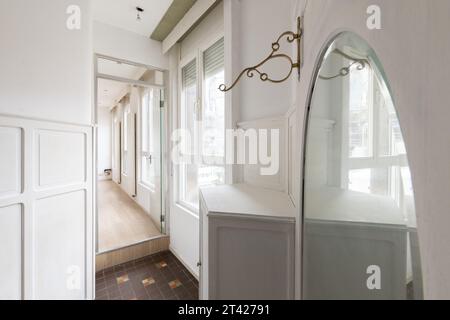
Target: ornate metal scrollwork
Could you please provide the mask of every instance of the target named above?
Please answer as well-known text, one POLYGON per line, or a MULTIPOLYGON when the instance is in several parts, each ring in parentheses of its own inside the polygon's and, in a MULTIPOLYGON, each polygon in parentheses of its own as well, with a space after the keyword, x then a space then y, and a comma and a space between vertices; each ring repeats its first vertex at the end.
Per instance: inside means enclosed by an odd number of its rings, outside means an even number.
POLYGON ((351 61, 354 61, 348 66, 340 69, 338 74, 331 76, 329 76, 319 75, 319 78, 323 80, 331 80, 335 79, 339 77, 344 77, 350 74, 352 68, 355 66, 358 71, 362 71, 363 70, 369 65, 370 65, 369 61, 366 59, 362 59, 353 57, 345 53, 338 49, 336 49, 332 52, 338 54, 351 61))
POLYGON ((219 88, 220 91, 225 92, 232 90, 245 74, 248 78, 253 78, 256 72, 259 76, 261 81, 266 82, 268 81, 274 83, 281 83, 287 80, 291 75, 294 69, 298 69, 300 75, 301 61, 301 57, 300 53, 301 47, 301 39, 303 34, 301 24, 301 19, 299 16, 298 21, 298 28, 297 32, 287 31, 280 35, 276 42, 272 43, 272 51, 268 57, 261 62, 254 66, 244 69, 239 75, 233 83, 229 87, 224 84, 220 85, 219 88), (275 59, 284 59, 288 61, 290 66, 290 69, 287 75, 283 78, 278 80, 276 79, 272 79, 267 73, 260 71, 260 67, 267 63, 269 61, 275 59), (289 55, 282 53, 278 53, 281 47, 280 42, 285 38, 288 43, 292 43, 297 42, 297 56, 295 62, 289 55))

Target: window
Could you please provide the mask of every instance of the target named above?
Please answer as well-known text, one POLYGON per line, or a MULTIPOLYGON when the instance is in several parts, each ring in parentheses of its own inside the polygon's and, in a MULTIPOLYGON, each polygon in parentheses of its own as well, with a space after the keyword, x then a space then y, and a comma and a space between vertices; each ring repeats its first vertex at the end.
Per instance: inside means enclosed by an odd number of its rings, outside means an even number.
POLYGON ((214 184, 223 184, 225 179, 225 98, 224 93, 218 90, 219 86, 225 82, 224 61, 224 41, 221 39, 203 53, 203 68, 204 76, 203 93, 202 132, 202 155, 204 162, 210 165, 204 165, 200 168, 199 185, 204 186, 214 184))
POLYGON ((408 176, 407 167, 406 151, 397 117, 392 100, 386 99, 378 80, 369 65, 364 70, 352 71, 349 78, 348 98, 349 96, 348 131, 349 138, 348 149, 348 189, 353 191, 384 196, 389 196, 400 204, 401 195, 411 193, 413 190, 404 190, 403 176, 408 176))
POLYGON ((196 207, 199 200, 198 195, 198 168, 195 163, 195 152, 196 142, 198 138, 197 121, 197 108, 198 104, 197 95, 197 60, 195 59, 185 66, 182 70, 182 87, 180 121, 181 119, 180 128, 190 133, 191 137, 191 145, 186 145, 183 152, 187 159, 189 157, 191 163, 183 163, 180 167, 180 201, 189 206, 196 207))
POLYGON ((197 58, 186 64, 181 70, 182 86, 180 112, 180 128, 190 133, 192 143, 184 148, 183 153, 191 159, 190 163, 181 164, 179 176, 179 200, 181 204, 187 206, 190 210, 198 211, 199 195, 199 188, 205 186, 224 183, 225 179, 225 101, 224 94, 218 90, 220 84, 224 83, 224 40, 221 39, 206 50, 197 58), (203 61, 200 68, 198 61, 203 61))
POLYGON ((155 188, 159 157, 159 143, 160 113, 161 93, 159 89, 151 88, 142 89, 141 102, 141 179, 141 183, 151 188, 155 188))
POLYGON ((351 72, 349 76, 350 77, 349 98, 349 156, 352 158, 371 157, 372 153, 372 140, 373 132, 372 119, 373 105, 371 102, 370 90, 369 89, 372 83, 372 71, 368 68, 357 72, 351 72))

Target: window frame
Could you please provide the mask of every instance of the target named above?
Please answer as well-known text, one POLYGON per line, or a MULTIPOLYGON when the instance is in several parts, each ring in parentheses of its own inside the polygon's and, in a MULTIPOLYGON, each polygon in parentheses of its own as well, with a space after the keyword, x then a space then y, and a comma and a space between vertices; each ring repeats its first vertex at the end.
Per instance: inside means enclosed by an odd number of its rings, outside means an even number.
POLYGON ((370 114, 369 118, 371 129, 371 142, 371 156, 367 157, 350 157, 350 150, 349 146, 350 140, 349 134, 350 104, 350 88, 351 77, 347 76, 347 81, 344 82, 343 91, 343 102, 346 107, 342 115, 343 119, 343 135, 342 162, 341 187, 346 190, 350 190, 349 179, 349 171, 358 170, 382 168, 389 170, 386 188, 389 195, 396 191, 394 200, 400 201, 400 194, 399 190, 403 187, 400 178, 398 180, 399 172, 396 172, 397 180, 400 182, 397 190, 392 190, 393 182, 393 175, 391 171, 393 167, 403 168, 408 166, 407 155, 403 154, 391 156, 389 155, 381 155, 379 139, 381 130, 379 121, 380 119, 380 106, 375 103, 375 88, 377 80, 375 70, 369 65, 370 70, 369 95, 369 109, 370 114))
MULTIPOLYGON (((193 50, 179 61, 178 68, 178 85, 177 96, 178 94, 177 114, 175 122, 176 124, 176 129, 182 129, 182 118, 181 120, 183 104, 183 68, 185 67, 195 59, 197 63, 196 67, 197 75, 196 84, 197 96, 195 109, 197 114, 196 118, 197 122, 202 120, 204 111, 203 107, 205 104, 205 84, 204 61, 204 52, 211 47, 221 39, 225 40, 224 33, 220 33, 215 36, 211 37, 197 46, 197 50, 193 50)), ((187 211, 197 217, 199 214, 199 209, 181 198, 182 176, 182 165, 177 165, 177 167, 174 171, 175 175, 174 201, 176 205, 187 211)), ((201 134, 197 134, 196 141, 200 152, 202 152, 203 147, 201 134)), ((227 129, 227 118, 229 112, 226 107, 226 102, 224 102, 224 128, 227 129)), ((229 168, 224 161, 223 166, 219 166, 224 168, 224 174, 225 184, 229 168)), ((224 62, 224 72, 227 70, 224 62)), ((224 159, 226 159, 226 155, 224 155, 224 159)))

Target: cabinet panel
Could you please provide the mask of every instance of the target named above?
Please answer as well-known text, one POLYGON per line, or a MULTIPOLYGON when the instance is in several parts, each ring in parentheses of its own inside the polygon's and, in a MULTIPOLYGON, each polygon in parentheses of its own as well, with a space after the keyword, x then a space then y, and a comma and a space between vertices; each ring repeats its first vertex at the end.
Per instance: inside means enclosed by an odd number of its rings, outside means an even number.
POLYGON ((209 250, 210 259, 209 266, 209 281, 210 299, 231 299, 254 300, 292 299, 294 294, 294 272, 293 268, 294 258, 294 224, 279 223, 272 221, 258 221, 232 217, 210 217, 209 250))

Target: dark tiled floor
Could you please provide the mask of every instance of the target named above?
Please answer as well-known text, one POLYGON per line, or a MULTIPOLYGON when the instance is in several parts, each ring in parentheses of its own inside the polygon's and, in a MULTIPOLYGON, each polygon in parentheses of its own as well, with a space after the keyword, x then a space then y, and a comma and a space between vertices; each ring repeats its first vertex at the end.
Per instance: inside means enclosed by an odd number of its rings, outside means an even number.
POLYGON ((169 252, 163 252, 102 271, 96 274, 96 300, 198 300, 198 282, 176 258, 169 252))

